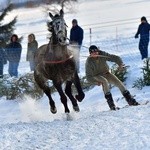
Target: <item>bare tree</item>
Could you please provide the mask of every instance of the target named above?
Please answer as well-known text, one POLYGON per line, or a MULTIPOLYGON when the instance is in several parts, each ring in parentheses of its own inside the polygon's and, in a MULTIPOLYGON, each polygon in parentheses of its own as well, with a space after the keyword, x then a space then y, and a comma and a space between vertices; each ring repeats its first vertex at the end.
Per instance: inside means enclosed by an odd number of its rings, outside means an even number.
POLYGON ((46 11, 50 11, 55 13, 59 12, 60 8, 66 11, 65 12, 65 13, 70 12, 72 12, 74 9, 74 3, 78 2, 78 0, 42 0, 43 2, 43 4, 47 4, 46 7, 46 11))

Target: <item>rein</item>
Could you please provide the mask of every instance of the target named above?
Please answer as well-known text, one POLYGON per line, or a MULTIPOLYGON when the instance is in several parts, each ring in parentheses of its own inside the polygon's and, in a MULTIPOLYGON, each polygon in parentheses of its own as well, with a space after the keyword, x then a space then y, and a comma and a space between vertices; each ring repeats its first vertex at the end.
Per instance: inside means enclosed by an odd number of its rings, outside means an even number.
POLYGON ((72 58, 73 58, 73 55, 70 55, 67 59, 58 61, 44 61, 44 63, 49 64, 58 64, 63 63, 72 58))

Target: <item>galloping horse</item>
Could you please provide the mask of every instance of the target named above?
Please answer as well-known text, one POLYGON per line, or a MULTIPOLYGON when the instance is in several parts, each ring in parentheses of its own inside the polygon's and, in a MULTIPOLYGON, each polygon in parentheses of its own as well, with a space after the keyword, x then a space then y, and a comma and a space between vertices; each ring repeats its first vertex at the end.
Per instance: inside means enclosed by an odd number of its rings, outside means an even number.
POLYGON ((50 12, 49 15, 52 20, 51 22, 48 22, 48 29, 51 33, 51 35, 49 43, 41 46, 37 51, 37 53, 35 57, 36 67, 34 73, 34 77, 36 82, 39 86, 49 98, 50 109, 52 113, 56 113, 57 111, 56 107, 51 95, 51 91, 49 86, 46 83, 47 80, 52 80, 52 82, 54 86, 57 90, 60 96, 61 101, 63 104, 65 109, 65 113, 69 113, 70 111, 67 104, 67 95, 70 100, 71 100, 73 107, 74 110, 78 112, 79 111, 79 107, 77 103, 77 99, 80 102, 84 99, 85 95, 81 87, 80 80, 78 76, 74 58, 73 57, 71 53, 67 48, 66 39, 67 41, 67 35, 66 24, 64 18, 64 13, 61 9, 58 15, 57 13, 54 17, 50 12), (76 97, 73 96, 71 87, 73 82, 78 92, 78 94, 74 96, 76 97), (63 92, 62 84, 65 83, 65 89, 63 92))

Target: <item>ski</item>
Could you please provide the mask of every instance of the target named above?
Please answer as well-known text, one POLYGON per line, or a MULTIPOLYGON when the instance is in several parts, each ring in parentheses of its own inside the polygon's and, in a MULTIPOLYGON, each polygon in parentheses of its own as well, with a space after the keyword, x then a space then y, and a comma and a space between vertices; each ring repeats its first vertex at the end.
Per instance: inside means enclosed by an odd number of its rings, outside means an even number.
MULTIPOLYGON (((142 103, 138 103, 140 104, 136 106, 145 105, 147 105, 150 101, 146 100, 148 101, 146 101, 142 103)), ((125 105, 125 106, 118 109, 119 110, 125 108, 133 107, 129 105, 125 105)))

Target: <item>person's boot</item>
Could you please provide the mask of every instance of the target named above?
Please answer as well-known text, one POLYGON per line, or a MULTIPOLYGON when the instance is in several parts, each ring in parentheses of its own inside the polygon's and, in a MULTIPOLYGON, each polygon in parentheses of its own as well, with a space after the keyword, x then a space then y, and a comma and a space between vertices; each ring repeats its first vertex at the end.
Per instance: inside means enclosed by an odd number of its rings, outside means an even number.
POLYGON ((137 101, 136 103, 136 100, 133 98, 128 90, 127 90, 123 92, 123 96, 124 96, 127 102, 131 107, 131 105, 135 106, 140 105, 137 101))
POLYGON ((109 92, 105 94, 105 98, 107 99, 107 102, 111 110, 116 110, 116 107, 113 100, 112 96, 113 95, 109 92))

